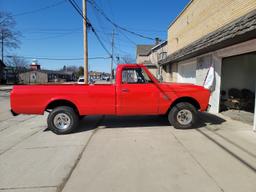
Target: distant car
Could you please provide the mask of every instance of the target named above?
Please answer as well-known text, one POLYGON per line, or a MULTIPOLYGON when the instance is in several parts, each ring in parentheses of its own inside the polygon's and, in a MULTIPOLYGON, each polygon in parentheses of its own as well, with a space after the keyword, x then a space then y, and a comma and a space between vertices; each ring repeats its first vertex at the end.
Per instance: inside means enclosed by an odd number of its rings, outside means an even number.
POLYGON ((79 77, 79 80, 78 78, 77 84, 84 84, 84 77, 79 77))
MULTIPOLYGON (((77 84, 84 84, 84 77, 79 77, 79 80, 78 78, 77 84)), ((88 80, 89 82, 88 83, 90 84, 94 84, 95 82, 95 80, 94 79, 90 77, 88 80)))
POLYGON ((106 76, 104 76, 100 79, 106 81, 110 81, 110 77, 106 76))

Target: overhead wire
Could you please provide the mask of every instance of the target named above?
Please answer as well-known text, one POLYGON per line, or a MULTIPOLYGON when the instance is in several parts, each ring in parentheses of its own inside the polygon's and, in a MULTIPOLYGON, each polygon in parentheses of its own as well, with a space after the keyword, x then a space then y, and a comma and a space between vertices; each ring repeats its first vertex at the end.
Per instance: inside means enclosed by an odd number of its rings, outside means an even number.
MULTIPOLYGON (((14 56, 8 55, 4 57, 11 58, 16 57, 20 58, 29 59, 34 59, 47 60, 62 61, 69 61, 80 60, 84 60, 84 58, 57 58, 43 57, 39 57, 23 56, 14 56)), ((111 57, 91 57, 87 59, 91 60, 104 59, 108 59, 111 57)))
POLYGON ((69 35, 71 35, 77 32, 65 32, 67 33, 63 33, 50 36, 38 38, 33 38, 35 39, 31 38, 33 39, 29 38, 24 38, 27 40, 33 40, 31 41, 40 40, 52 39, 55 38, 53 39, 63 37, 69 35))
POLYGON ((138 33, 130 30, 124 27, 119 25, 116 23, 106 15, 104 11, 97 5, 95 1, 88 0, 88 3, 90 3, 94 9, 100 13, 103 17, 115 27, 131 34, 139 37, 142 38, 150 40, 155 40, 155 38, 149 37, 145 35, 141 34, 138 33))
POLYGON ((89 28, 91 28, 91 29, 95 36, 98 41, 102 47, 112 59, 112 54, 110 52, 106 47, 100 38, 98 34, 90 22, 88 18, 85 18, 82 12, 82 11, 78 5, 75 1, 76 0, 68 0, 73 7, 78 13, 87 23, 89 28))
POLYGON ((37 13, 44 10, 58 6, 64 3, 65 1, 66 0, 61 0, 59 1, 58 1, 52 4, 48 5, 47 6, 36 9, 35 10, 27 11, 20 13, 15 14, 12 16, 18 17, 16 16, 21 16, 29 14, 37 13))

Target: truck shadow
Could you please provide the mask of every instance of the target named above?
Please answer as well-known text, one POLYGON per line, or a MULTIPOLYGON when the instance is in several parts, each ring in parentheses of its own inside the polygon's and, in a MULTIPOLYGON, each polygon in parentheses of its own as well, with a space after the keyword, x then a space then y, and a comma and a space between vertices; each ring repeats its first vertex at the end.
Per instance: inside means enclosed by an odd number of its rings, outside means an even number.
POLYGON ((225 122, 226 122, 226 120, 216 115, 205 112, 199 112, 198 115, 198 120, 197 124, 196 124, 194 129, 201 128, 202 128, 208 125, 220 125, 225 122))
MULTIPOLYGON (((76 133, 86 131, 94 129, 99 126, 102 128, 106 129, 119 128, 140 128, 142 127, 147 128, 164 127, 171 126, 166 116, 104 116, 97 125, 93 126, 91 126, 91 125, 95 118, 94 116, 87 116, 89 117, 84 117, 80 122, 77 131, 73 132, 76 133)), ((215 115, 207 113, 199 113, 199 117, 198 122, 193 129, 196 129, 204 127, 207 125, 219 125, 225 122, 225 120, 215 115)))

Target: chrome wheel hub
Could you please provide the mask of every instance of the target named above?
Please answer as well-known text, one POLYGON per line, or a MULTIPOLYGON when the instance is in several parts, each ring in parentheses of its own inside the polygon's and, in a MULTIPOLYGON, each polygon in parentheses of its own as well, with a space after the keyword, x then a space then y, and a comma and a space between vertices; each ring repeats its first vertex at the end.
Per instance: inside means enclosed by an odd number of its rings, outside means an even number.
POLYGON ((66 129, 70 126, 71 122, 71 121, 70 117, 66 114, 64 113, 60 113, 55 116, 53 122, 54 120, 54 124, 56 128, 61 129, 66 129))
POLYGON ((186 109, 182 109, 184 110, 180 110, 177 115, 177 121, 182 125, 187 125, 191 123, 193 119, 193 117, 192 112, 186 109))

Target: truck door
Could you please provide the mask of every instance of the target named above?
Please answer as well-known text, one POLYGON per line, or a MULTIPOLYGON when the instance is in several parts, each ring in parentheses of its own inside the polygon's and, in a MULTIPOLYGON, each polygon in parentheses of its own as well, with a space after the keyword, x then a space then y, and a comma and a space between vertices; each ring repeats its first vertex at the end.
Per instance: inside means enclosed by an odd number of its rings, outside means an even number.
POLYGON ((122 115, 132 115, 153 114, 158 114, 159 91, 152 80, 151 80, 147 74, 142 68, 138 67, 134 68, 124 68, 122 71, 122 79, 117 89, 117 114, 122 115))

